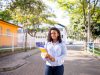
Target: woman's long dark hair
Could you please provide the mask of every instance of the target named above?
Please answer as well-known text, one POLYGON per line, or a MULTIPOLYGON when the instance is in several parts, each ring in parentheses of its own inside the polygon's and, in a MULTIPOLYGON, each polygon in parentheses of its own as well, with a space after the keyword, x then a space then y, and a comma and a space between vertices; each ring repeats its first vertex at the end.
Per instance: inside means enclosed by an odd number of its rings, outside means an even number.
POLYGON ((62 42, 61 35, 61 34, 58 28, 54 27, 50 28, 50 29, 48 33, 48 39, 47 37, 48 42, 53 42, 53 39, 51 37, 51 30, 53 30, 57 31, 58 35, 59 35, 57 39, 57 40, 60 44, 62 42))

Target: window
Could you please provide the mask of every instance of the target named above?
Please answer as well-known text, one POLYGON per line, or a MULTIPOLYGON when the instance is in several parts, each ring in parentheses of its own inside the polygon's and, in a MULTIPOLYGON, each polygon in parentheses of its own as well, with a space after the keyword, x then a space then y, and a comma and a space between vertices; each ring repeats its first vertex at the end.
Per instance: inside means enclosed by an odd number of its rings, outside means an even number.
POLYGON ((40 38, 43 38, 43 36, 40 36, 40 38))
POLYGON ((63 39, 63 34, 62 37, 63 39))
POLYGON ((0 25, 0 37, 2 33, 2 27, 0 25))
POLYGON ((60 31, 63 31, 63 28, 59 28, 60 31))
POLYGON ((10 29, 6 29, 6 32, 7 36, 11 35, 10 29))
POLYGON ((39 38, 37 36, 34 37, 39 38))
POLYGON ((22 33, 24 31, 20 28, 18 28, 18 33, 22 33))
POLYGON ((37 37, 40 38, 40 36, 37 37))

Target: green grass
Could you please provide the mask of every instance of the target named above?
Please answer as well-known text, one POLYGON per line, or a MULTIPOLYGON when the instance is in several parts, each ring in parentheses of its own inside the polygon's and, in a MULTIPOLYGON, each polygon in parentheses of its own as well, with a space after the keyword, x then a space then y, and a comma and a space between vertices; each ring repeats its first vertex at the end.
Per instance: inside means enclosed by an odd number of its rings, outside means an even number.
POLYGON ((95 52, 93 53, 97 56, 100 56, 100 48, 95 48, 94 50, 95 52))
MULTIPOLYGON (((94 55, 99 56, 100 56, 100 48, 94 48, 94 55)), ((89 51, 93 53, 93 50, 92 49, 89 51)))

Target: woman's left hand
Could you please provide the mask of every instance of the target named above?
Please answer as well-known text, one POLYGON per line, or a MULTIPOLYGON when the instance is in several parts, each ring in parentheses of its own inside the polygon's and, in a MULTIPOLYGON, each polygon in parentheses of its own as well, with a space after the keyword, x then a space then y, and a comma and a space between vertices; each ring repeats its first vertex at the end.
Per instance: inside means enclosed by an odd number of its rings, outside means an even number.
POLYGON ((55 62, 55 58, 53 57, 48 58, 51 60, 49 61, 55 62))

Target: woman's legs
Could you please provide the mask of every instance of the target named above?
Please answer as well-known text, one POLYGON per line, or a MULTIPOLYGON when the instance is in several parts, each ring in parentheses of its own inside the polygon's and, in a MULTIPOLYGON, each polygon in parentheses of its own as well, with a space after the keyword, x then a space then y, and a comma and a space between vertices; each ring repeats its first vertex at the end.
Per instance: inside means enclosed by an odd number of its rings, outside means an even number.
POLYGON ((45 71, 45 75, 63 75, 64 73, 64 66, 63 65, 54 67, 48 66, 46 65, 45 71))
POLYGON ((53 71, 54 71, 53 74, 54 75, 63 75, 64 73, 64 66, 62 65, 60 66, 55 67, 53 71))
POLYGON ((45 70, 45 75, 53 75, 53 71, 52 67, 46 65, 45 70))

